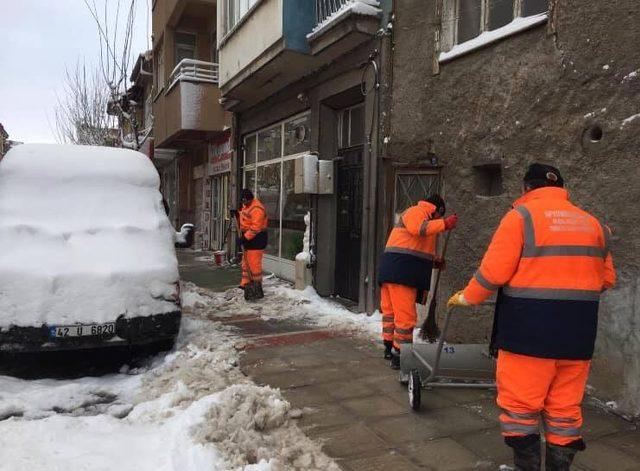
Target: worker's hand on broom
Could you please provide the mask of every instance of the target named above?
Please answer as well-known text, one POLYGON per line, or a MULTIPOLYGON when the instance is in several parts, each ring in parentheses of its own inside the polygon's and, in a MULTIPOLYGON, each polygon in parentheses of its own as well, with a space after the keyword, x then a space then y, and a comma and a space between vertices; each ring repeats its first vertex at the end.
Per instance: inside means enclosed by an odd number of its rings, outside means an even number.
POLYGON ((434 261, 434 268, 441 271, 445 270, 446 267, 446 263, 444 258, 442 257, 436 257, 434 261))
POLYGON ((465 298, 462 290, 460 290, 450 297, 450 298, 447 303, 447 308, 450 308, 458 306, 470 306, 470 304, 465 298))

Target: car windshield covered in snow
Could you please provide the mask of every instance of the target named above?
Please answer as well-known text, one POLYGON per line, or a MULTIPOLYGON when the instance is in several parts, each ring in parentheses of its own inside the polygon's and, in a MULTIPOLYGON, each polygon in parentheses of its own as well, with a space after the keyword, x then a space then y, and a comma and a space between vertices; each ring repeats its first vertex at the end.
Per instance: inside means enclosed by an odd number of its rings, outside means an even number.
POLYGON ((152 338, 155 333, 133 324, 134 320, 172 313, 171 330, 179 325, 178 272, 174 244, 174 231, 165 213, 159 188, 159 176, 150 160, 143 154, 129 150, 84 146, 54 145, 22 145, 11 150, 0 163, 0 243, 3 248, 0 254, 0 346, 6 349, 16 343, 62 347, 66 337, 90 338, 114 342, 132 342, 152 338), (27 335, 27 328, 39 328, 27 335), (128 331, 135 327, 137 334, 128 331))

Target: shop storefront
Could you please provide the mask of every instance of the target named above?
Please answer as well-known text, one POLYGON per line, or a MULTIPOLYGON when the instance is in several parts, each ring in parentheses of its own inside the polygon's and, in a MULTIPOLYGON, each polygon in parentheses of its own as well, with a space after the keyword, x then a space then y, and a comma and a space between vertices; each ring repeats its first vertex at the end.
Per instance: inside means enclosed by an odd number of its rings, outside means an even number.
POLYGON ((211 142, 208 147, 208 163, 206 167, 206 175, 203 181, 202 193, 202 241, 201 246, 203 250, 224 250, 226 240, 224 240, 227 228, 230 223, 229 214, 229 188, 232 154, 230 132, 225 135, 211 142))
POLYGON ((243 179, 243 186, 252 189, 266 207, 269 219, 269 244, 265 252, 264 267, 266 271, 270 271, 283 278, 293 281, 295 274, 294 260, 296 255, 302 250, 305 227, 304 217, 310 207, 309 196, 305 194, 295 194, 294 187, 294 160, 310 151, 310 114, 306 112, 250 134, 245 135, 243 139, 244 149, 244 157, 242 173, 243 179))

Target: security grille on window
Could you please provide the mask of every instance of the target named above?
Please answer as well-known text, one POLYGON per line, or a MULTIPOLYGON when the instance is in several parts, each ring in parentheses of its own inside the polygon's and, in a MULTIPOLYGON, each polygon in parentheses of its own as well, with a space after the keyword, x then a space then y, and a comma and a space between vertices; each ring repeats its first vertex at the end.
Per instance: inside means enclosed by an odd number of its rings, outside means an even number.
POLYGON ((449 51, 456 45, 464 43, 473 39, 486 32, 497 30, 511 24, 519 26, 516 21, 523 18, 535 16, 548 11, 548 0, 443 0, 442 34, 441 39, 441 51, 449 51))
POLYGON ((418 201, 422 200, 429 195, 440 191, 440 180, 438 172, 434 171, 421 171, 423 172, 400 173, 396 173, 394 211, 397 216, 411 206, 415 205, 418 201))

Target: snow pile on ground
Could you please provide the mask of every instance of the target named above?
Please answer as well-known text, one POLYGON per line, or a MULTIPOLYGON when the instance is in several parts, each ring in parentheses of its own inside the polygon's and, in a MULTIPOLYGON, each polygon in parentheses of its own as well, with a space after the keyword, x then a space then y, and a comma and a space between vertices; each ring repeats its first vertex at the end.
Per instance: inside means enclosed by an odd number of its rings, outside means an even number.
POLYGON ((379 2, 376 0, 350 0, 345 3, 339 9, 329 16, 323 21, 316 25, 312 31, 307 35, 307 39, 311 40, 317 37, 347 16, 353 14, 378 17, 382 13, 379 7, 379 2))
POLYGON ((0 163, 0 246, 11 249, 0 251, 0 325, 39 326, 44 323, 57 325, 113 321, 122 314, 131 317, 169 312, 175 309, 174 303, 163 299, 173 294, 178 277, 178 270, 173 241, 175 234, 164 211, 159 188, 159 176, 150 160, 140 152, 100 147, 60 145, 22 145, 11 150, 0 163))
POLYGON ((155 358, 146 367, 100 378, 85 378, 78 380, 48 380, 28 381, 0 376, 0 470, 13 471, 75 470, 190 471, 243 470, 252 471, 309 470, 336 470, 340 469, 297 426, 294 419, 299 413, 292 410, 277 390, 254 385, 238 368, 240 340, 231 329, 209 319, 213 303, 221 297, 200 289, 195 294, 188 284, 183 289, 183 297, 199 300, 185 307, 186 312, 176 350, 168 355, 155 358))
POLYGON ((190 290, 196 292, 201 297, 195 302, 206 303, 207 307, 204 312, 211 318, 226 317, 230 311, 237 315, 257 315, 264 319, 285 319, 303 321, 321 328, 331 328, 348 331, 378 338, 380 333, 381 325, 381 315, 377 312, 370 316, 365 313, 356 313, 351 311, 337 302, 319 296, 313 287, 308 287, 301 291, 293 289, 290 283, 274 278, 267 278, 264 282, 266 297, 258 303, 247 303, 244 299, 243 294, 237 287, 220 294, 212 294, 190 283, 186 284, 190 290))

